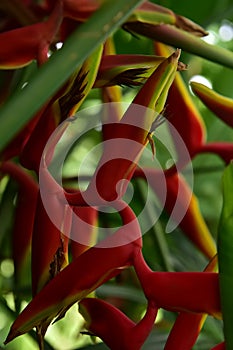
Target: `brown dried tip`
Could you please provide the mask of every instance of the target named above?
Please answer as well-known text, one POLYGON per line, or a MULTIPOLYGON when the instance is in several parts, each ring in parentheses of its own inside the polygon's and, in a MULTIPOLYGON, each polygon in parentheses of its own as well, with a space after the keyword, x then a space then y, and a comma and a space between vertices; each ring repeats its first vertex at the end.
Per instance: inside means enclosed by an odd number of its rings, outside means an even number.
POLYGON ((188 65, 180 61, 179 60, 177 70, 179 71, 183 71, 188 69, 188 65))
POLYGON ((208 35, 208 32, 207 32, 200 26, 194 22, 189 19, 182 16, 176 15, 176 27, 180 28, 186 31, 191 33, 196 36, 201 37, 208 35))
POLYGON ((179 58, 181 54, 181 49, 176 49, 176 51, 170 56, 173 57, 175 59, 179 59, 179 58))

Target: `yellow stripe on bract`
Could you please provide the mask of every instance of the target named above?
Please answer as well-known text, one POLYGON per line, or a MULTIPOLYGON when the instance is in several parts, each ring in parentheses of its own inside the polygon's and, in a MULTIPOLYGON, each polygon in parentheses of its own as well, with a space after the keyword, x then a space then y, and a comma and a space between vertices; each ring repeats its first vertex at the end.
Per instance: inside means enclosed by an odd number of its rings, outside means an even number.
POLYGON ((68 88, 67 88, 66 92, 59 100, 60 110, 61 108, 62 119, 64 119, 75 114, 93 86, 96 79, 97 74, 102 54, 103 49, 103 45, 101 45, 94 52, 90 57, 88 57, 81 67, 80 66, 70 79, 68 88))
POLYGON ((207 227, 205 222, 201 214, 199 207, 198 201, 195 195, 193 193, 190 204, 190 209, 193 211, 195 219, 196 226, 199 234, 197 238, 201 247, 202 247, 202 251, 205 251, 207 255, 211 258, 215 256, 217 252, 215 243, 213 238, 207 227))
MULTIPOLYGON (((219 105, 225 106, 232 108, 232 114, 233 112, 233 99, 230 98, 222 95, 204 85, 200 83, 195 82, 191 82, 191 84, 190 84, 193 90, 197 92, 197 93, 200 92, 202 96, 209 100, 213 100, 219 104, 219 105)), ((203 101, 205 104, 205 100, 203 97, 203 101)))

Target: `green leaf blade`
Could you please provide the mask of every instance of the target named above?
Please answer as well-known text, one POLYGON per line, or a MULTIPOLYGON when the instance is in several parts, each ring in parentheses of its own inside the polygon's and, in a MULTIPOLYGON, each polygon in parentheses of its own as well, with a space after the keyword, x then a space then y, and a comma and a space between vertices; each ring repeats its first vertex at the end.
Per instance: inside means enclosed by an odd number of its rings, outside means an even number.
POLYGON ((232 331, 233 317, 233 300, 232 296, 233 290, 233 203, 232 199, 233 187, 233 161, 226 169, 223 176, 223 207, 220 221, 219 230, 218 244, 219 266, 220 290, 220 294, 223 314, 224 332, 226 343, 226 350, 231 350, 233 347, 233 335, 232 331))

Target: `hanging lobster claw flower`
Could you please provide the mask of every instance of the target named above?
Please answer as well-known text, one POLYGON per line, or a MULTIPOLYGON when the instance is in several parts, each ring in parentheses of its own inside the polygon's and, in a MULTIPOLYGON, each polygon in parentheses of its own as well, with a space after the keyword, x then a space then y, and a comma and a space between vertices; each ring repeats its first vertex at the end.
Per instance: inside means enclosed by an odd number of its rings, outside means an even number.
MULTIPOLYGON (((15 321, 6 340, 7 343, 16 337, 27 332, 34 327, 40 328, 41 339, 42 339, 48 326, 54 318, 60 319, 69 308, 73 304, 86 296, 100 285, 119 273, 121 269, 127 267, 132 264, 135 252, 142 246, 140 229, 134 214, 132 210, 127 205, 120 212, 124 225, 111 236, 100 242, 100 246, 96 245, 86 251, 73 261, 52 279, 32 300, 15 321)), ((119 209, 122 208, 119 202, 119 209)))
POLYGON ((48 58, 49 47, 55 36, 63 19, 62 1, 59 0, 56 4, 53 11, 47 21, 30 25, 25 27, 16 29, 6 32, 0 34, 0 69, 12 69, 22 67, 28 64, 34 60, 37 60, 39 64, 46 62, 48 58))
POLYGON ((92 298, 84 298, 79 304, 79 309, 86 321, 86 326, 89 331, 103 340, 110 349, 115 350, 139 350, 142 346, 149 334, 154 324, 157 313, 157 309, 153 304, 149 302, 145 315, 140 322, 136 324, 117 308, 100 299, 92 298))
MULTIPOLYGON (((171 350, 175 348, 177 350, 190 350, 194 345, 200 332, 208 314, 199 314, 183 312, 180 312, 177 317, 172 329, 170 332, 165 345, 164 350, 171 350)), ((217 254, 210 262, 205 269, 204 272, 212 272, 216 270, 217 258, 217 254)))
POLYGON ((179 312, 204 313, 220 318, 221 316, 220 294, 219 287, 219 277, 217 273, 211 272, 153 272, 148 266, 145 261, 141 251, 140 250, 134 260, 134 267, 145 294, 148 300, 153 301, 158 308, 162 308, 171 311, 179 312))
POLYGON ((195 82, 191 82, 190 84, 193 92, 194 92, 207 107, 223 121, 228 125, 232 127, 233 127, 233 99, 229 98, 226 97, 216 92, 211 89, 200 83, 195 82))

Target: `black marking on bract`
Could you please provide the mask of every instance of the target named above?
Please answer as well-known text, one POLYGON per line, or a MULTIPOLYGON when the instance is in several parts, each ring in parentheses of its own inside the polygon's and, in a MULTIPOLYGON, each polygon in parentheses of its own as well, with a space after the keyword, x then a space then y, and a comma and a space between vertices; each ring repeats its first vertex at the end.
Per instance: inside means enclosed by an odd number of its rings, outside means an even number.
POLYGON ((82 100, 85 95, 84 92, 88 82, 84 83, 86 78, 88 74, 88 72, 83 72, 81 67, 71 87, 67 93, 59 99, 59 104, 61 112, 62 120, 66 119, 69 115, 69 113, 72 109, 78 102, 82 100))
POLYGON ((143 77, 143 73, 144 75, 148 70, 148 68, 132 68, 134 69, 129 69, 121 73, 114 77, 110 83, 112 85, 117 85, 131 87, 136 86, 140 86, 146 78, 147 77, 143 77))

